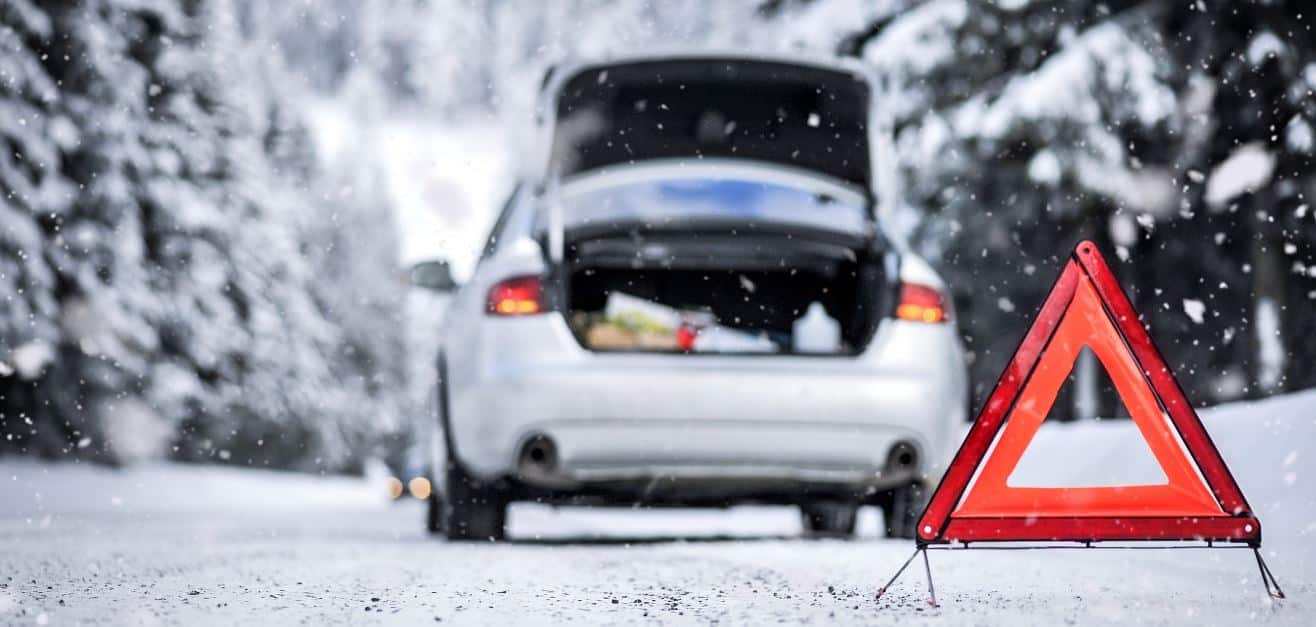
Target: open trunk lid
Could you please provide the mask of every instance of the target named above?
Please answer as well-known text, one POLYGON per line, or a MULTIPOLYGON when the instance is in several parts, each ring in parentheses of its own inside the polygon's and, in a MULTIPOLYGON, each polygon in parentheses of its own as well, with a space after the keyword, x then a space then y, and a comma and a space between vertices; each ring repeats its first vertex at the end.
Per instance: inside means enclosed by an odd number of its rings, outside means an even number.
POLYGON ((806 170, 867 190, 872 188, 869 137, 870 92, 867 80, 862 75, 839 69, 783 61, 708 57, 643 60, 587 66, 564 78, 556 95, 550 171, 563 178, 616 165, 695 157, 747 160, 806 170))

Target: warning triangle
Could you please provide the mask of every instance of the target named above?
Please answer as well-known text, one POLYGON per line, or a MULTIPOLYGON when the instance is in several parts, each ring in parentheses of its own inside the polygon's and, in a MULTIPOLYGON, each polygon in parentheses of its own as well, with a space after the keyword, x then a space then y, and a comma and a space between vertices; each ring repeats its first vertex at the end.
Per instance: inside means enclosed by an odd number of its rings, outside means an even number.
POLYGON ((1094 244, 1084 241, 1077 246, 1043 306, 974 423, 920 519, 918 543, 1002 541, 1201 540, 1260 543, 1260 526, 1198 417, 1094 244), (1015 487, 1007 482, 1051 408, 1083 348, 1091 349, 1110 378, 1166 479, 1163 483, 1088 487, 1015 487))

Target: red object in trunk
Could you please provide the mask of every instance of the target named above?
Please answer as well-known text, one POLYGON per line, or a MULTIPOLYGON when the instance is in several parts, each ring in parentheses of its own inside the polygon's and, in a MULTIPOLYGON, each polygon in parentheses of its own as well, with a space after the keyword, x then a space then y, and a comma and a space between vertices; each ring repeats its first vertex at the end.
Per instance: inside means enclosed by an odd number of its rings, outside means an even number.
POLYGON ((676 341, 680 350, 687 352, 692 351, 696 340, 698 336, 698 330, 688 325, 681 325, 676 332, 676 341))

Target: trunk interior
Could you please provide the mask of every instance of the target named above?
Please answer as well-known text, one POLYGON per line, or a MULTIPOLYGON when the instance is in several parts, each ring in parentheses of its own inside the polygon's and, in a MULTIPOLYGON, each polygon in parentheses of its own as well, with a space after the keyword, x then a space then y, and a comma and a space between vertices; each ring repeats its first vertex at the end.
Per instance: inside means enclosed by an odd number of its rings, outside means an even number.
POLYGON ((863 351, 881 318, 894 308, 895 287, 889 286, 883 268, 883 255, 869 250, 867 243, 837 242, 835 238, 790 234, 682 231, 647 233, 633 231, 569 240, 565 262, 566 307, 573 332, 582 345, 592 350, 630 352, 672 352, 690 354, 793 354, 850 355, 863 351))

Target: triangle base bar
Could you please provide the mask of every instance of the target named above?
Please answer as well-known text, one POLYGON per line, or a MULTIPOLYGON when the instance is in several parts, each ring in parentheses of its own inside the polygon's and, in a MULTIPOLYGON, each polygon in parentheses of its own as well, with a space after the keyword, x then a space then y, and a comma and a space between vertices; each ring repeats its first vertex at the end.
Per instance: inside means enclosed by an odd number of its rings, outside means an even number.
POLYGON ((1027 518, 1004 517, 1000 518, 952 518, 937 540, 918 540, 919 546, 960 542, 1134 541, 1193 540, 1227 542, 1245 542, 1252 546, 1260 545, 1259 521, 1252 517, 1138 517, 1104 518, 1083 517, 1027 518))

